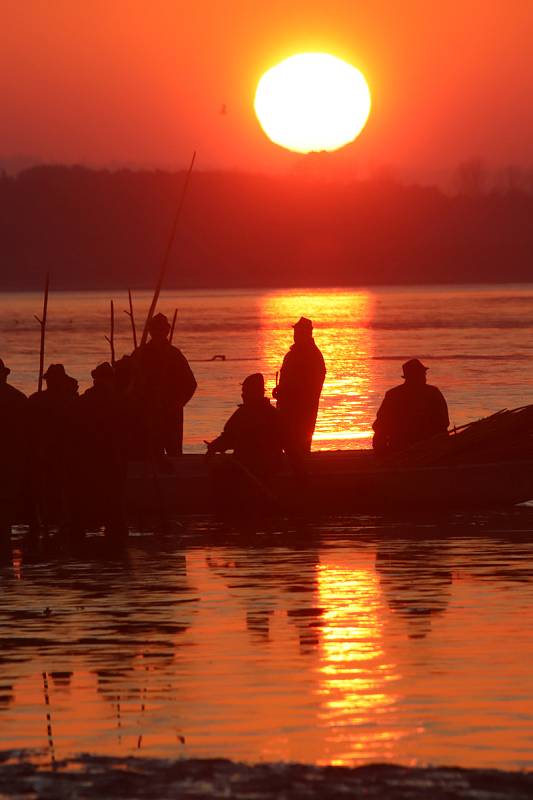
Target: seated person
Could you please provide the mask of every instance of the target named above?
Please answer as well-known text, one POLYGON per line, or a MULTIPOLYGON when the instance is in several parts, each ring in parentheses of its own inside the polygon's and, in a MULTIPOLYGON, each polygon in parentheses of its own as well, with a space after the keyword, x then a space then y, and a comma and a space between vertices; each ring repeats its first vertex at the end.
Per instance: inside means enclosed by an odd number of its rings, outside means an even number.
POLYGON ((426 383, 427 368, 417 359, 412 359, 403 364, 404 384, 395 387, 386 392, 384 399, 378 411, 373 427, 375 434, 373 440, 373 448, 379 452, 395 452, 408 447, 417 442, 431 438, 436 435, 446 433, 449 423, 448 411, 445 399, 438 388, 426 383))
POLYGON ((265 397, 265 388, 263 375, 258 373, 247 376, 242 385, 242 403, 228 420, 221 435, 208 444, 207 456, 233 449, 235 458, 245 469, 264 479, 273 476, 279 469, 283 449, 282 428, 278 412, 265 397))

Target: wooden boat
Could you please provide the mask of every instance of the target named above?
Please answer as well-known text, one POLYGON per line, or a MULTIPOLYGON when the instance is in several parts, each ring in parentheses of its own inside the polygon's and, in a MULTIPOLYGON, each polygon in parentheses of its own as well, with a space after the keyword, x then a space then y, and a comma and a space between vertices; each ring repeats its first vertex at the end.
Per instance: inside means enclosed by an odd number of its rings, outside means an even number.
MULTIPOLYGON (((228 483, 220 480, 226 466, 232 463, 232 456, 218 456, 209 462, 204 455, 187 454, 172 461, 173 474, 161 473, 149 465, 131 464, 127 482, 127 506, 130 514, 158 510, 180 514, 211 513, 222 507, 238 509, 248 500, 251 505, 261 504, 282 510, 301 509, 311 512, 331 514, 344 513, 393 513, 397 511, 447 511, 504 507, 533 500, 533 459, 500 459, 447 464, 417 465, 399 464, 379 458, 371 450, 312 452, 307 459, 305 480, 298 480, 286 464, 271 488, 242 471, 238 492, 227 494, 228 483)), ((233 463, 233 476, 239 476, 240 465, 233 463)))

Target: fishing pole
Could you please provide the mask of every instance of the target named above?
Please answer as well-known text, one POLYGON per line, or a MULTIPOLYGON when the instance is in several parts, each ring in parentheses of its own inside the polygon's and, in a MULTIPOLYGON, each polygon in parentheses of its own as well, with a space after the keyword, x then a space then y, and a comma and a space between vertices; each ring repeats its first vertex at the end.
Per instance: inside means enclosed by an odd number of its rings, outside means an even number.
POLYGON ((184 203, 190 179, 193 169, 196 157, 196 151, 194 151, 188 172, 187 172, 179 203, 172 227, 166 250, 162 261, 158 278, 144 327, 141 339, 141 346, 145 344, 147 339, 149 326, 154 314, 166 272, 170 255, 176 234, 184 203))
POLYGON ((115 354, 114 335, 115 323, 114 306, 114 302, 112 299, 110 302, 110 336, 104 336, 110 346, 111 356, 111 363, 113 367, 115 364, 115 354))
POLYGON ((40 341, 39 367, 38 384, 38 392, 42 391, 43 378, 44 372, 45 342, 47 315, 49 291, 49 281, 50 275, 48 271, 46 275, 43 303, 42 319, 34 315, 34 317, 40 325, 41 332, 40 341))

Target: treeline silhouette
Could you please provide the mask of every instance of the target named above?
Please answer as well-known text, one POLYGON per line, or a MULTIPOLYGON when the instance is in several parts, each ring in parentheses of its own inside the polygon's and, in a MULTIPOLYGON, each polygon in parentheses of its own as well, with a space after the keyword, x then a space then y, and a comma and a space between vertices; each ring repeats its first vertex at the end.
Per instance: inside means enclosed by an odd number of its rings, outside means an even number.
MULTIPOLYGON (((321 180, 303 175, 273 176, 197 171, 192 177, 166 287, 275 287, 467 282, 528 281, 532 279, 533 233, 533 194, 528 183, 513 181, 481 190, 480 176, 473 166, 457 174, 462 182, 453 196, 436 187, 405 185, 387 177, 346 183, 321 180)), ((185 173, 122 170, 114 172, 77 167, 38 166, 12 176, 0 174, 0 237, 2 257, 0 289, 41 289, 45 271, 52 271, 54 288, 151 288, 166 244, 185 173)))

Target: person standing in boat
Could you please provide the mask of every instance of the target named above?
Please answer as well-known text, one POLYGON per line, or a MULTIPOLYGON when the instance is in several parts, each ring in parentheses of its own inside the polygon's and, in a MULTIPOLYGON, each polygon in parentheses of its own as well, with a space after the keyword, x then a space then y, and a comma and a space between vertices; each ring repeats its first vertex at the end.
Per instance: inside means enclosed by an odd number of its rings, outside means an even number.
POLYGON ((79 401, 77 380, 67 374, 62 364, 51 364, 43 376, 46 384, 46 390, 32 394, 28 401, 29 427, 28 441, 30 449, 29 465, 30 489, 32 496, 32 507, 29 533, 36 533, 41 521, 45 526, 50 522, 60 521, 63 534, 79 535, 74 518, 75 499, 78 488, 77 476, 79 455, 76 451, 77 433, 77 405, 79 401))
POLYGON ((387 391, 378 412, 373 427, 374 431, 373 446, 377 452, 395 452, 421 441, 429 439, 439 434, 446 435, 449 424, 448 408, 445 398, 437 387, 427 384, 427 368, 418 359, 414 358, 404 363, 402 368, 404 383, 387 391))
POLYGON ((293 327, 294 343, 284 358, 279 377, 279 382, 273 392, 273 396, 277 401, 277 408, 281 416, 285 432, 287 454, 293 462, 310 452, 312 439, 315 427, 320 397, 326 373, 325 361, 313 338, 313 322, 302 316, 293 327))
POLYGON ((27 399, 25 395, 6 381, 11 371, 0 358, 0 434, 2 445, 0 453, 0 559, 2 554, 3 547, 9 540, 12 516, 19 501, 22 484, 27 424, 27 399))
POLYGON ((280 415, 276 409, 265 396, 264 377, 260 372, 247 376, 242 385, 242 403, 225 424, 222 434, 208 444, 207 456, 232 450, 239 467, 246 473, 250 472, 263 481, 268 481, 279 471, 283 450, 283 433, 280 415))
POLYGON ((107 536, 116 539, 127 535, 124 510, 124 490, 125 468, 123 454, 127 420, 122 397, 117 389, 114 369, 107 361, 92 369, 93 386, 86 390, 79 399, 77 413, 79 442, 78 450, 82 455, 80 467, 80 488, 78 500, 78 513, 84 527, 91 523, 97 525, 104 524, 107 536))
POLYGON ((149 324, 150 341, 137 349, 133 355, 133 389, 143 432, 145 455, 156 458, 181 455, 183 451, 183 409, 192 397, 197 387, 197 382, 186 358, 180 350, 172 345, 168 339, 171 327, 166 316, 160 313, 153 317, 149 324))

